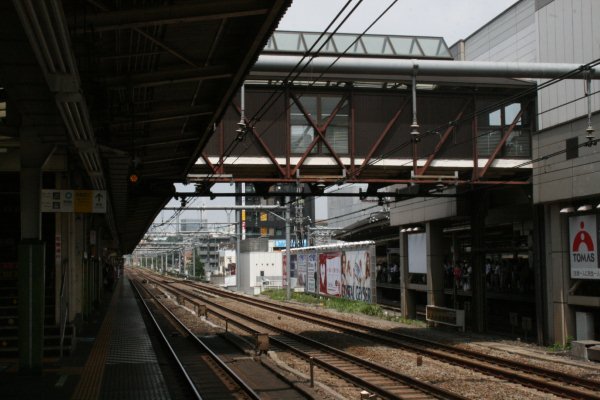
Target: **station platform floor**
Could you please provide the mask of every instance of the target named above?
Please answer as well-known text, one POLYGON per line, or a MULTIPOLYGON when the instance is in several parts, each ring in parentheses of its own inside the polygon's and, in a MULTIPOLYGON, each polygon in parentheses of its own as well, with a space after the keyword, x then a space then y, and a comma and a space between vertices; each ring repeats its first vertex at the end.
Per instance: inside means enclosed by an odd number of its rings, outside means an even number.
POLYGON ((140 309, 128 280, 122 277, 116 283, 111 300, 107 303, 104 313, 100 315, 80 332, 76 347, 73 353, 62 360, 45 358, 43 372, 36 376, 19 374, 17 361, 0 360, 0 398, 5 399, 170 399, 184 398, 168 392, 165 374, 169 375, 169 361, 154 351, 152 334, 148 333, 140 309))

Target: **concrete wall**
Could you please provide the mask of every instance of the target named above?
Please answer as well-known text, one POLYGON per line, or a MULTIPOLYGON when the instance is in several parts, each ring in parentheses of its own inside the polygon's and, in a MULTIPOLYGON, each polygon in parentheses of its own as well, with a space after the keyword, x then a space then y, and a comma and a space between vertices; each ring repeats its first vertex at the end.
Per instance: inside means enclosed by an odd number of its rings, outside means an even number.
MULTIPOLYGON (((579 145, 585 142, 585 129, 587 125, 587 119, 579 119, 539 133, 532 137, 532 158, 535 159, 558 152, 563 152, 555 156, 538 162, 534 164, 533 183, 533 197, 534 203, 550 202, 600 194, 600 146, 582 147, 578 148, 578 156, 568 160, 565 152, 566 146, 566 140, 577 136, 579 145)), ((600 113, 593 116, 592 124, 600 131, 600 113)))
POLYGON ((451 217, 457 215, 457 202, 455 198, 424 198, 420 197, 392 204, 390 210, 390 225, 396 226, 414 223, 421 223, 429 221, 451 217))

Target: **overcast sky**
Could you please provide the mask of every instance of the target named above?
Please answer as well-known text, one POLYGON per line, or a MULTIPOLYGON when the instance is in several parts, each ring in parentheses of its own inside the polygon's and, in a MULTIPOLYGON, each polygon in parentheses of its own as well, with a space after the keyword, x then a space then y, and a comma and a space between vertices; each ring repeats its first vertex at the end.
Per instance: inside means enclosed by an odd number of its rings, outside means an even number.
MULTIPOLYGON (((458 39, 465 38, 513 4, 516 0, 399 0, 375 26, 368 33, 403 35, 428 36, 443 36, 448 46, 452 46, 458 39)), ((279 25, 279 30, 311 31, 322 32, 348 0, 294 0, 291 6, 279 25)), ((339 31, 349 33, 360 33, 370 24, 394 1, 390 0, 364 0, 353 14, 339 31)), ((354 1, 349 9, 358 2, 354 1)))
MULTIPOLYGON (((467 37, 517 1, 513 0, 399 0, 394 6, 368 33, 423 36, 442 36, 449 47, 458 40, 467 37)), ((277 30, 285 30, 322 32, 348 0, 295 0, 282 20, 277 30)), ((338 32, 362 33, 393 0, 365 0, 338 32)), ((198 198, 193 202, 195 206, 207 205, 234 205, 234 198, 226 197, 213 200, 206 198, 198 198)), ((226 212, 211 211, 202 213, 202 219, 206 218, 211 222, 227 222, 228 217, 226 212)), ((218 184, 213 187, 213 192, 232 192, 234 187, 227 184, 218 184)), ((180 218, 198 219, 201 215, 199 211, 187 211, 180 218)), ((324 202, 317 209, 317 219, 327 218, 324 202)), ((158 216, 155 222, 166 221, 173 212, 163 211, 158 216)), ((177 207, 180 203, 172 200, 168 206, 177 207)), ((184 191, 181 185, 177 185, 177 191, 184 191)), ((229 214, 232 223, 235 217, 229 214)))

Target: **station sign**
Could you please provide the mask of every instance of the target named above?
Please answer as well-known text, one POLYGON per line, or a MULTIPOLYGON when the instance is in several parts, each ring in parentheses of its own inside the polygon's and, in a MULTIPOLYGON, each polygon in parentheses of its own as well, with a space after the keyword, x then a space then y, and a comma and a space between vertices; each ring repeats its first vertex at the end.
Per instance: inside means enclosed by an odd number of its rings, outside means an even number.
POLYGON ((107 192, 104 190, 66 190, 42 189, 41 194, 41 212, 67 213, 71 212, 80 213, 106 213, 107 205, 107 192))
POLYGON ((576 279, 600 279, 600 270, 598 260, 598 227, 596 215, 582 215, 569 217, 569 246, 570 256, 571 278, 576 279))

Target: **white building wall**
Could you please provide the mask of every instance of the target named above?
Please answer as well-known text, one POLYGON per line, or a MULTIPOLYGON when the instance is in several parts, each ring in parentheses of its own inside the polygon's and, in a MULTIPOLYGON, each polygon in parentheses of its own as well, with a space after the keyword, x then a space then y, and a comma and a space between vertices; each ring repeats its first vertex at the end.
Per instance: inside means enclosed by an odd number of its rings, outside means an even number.
MULTIPOLYGON (((328 227, 346 227, 366 218, 372 213, 382 211, 382 206, 378 206, 377 200, 373 197, 369 197, 368 200, 362 200, 357 196, 353 197, 328 197, 327 201, 328 227)), ((367 190, 367 185, 355 185, 329 190, 339 193, 358 193, 360 188, 363 192, 367 190)), ((396 186, 390 186, 385 190, 393 191, 396 186)))
MULTIPOLYGON (((600 194, 600 146, 583 146, 578 149, 578 156, 568 160, 565 153, 535 163, 534 168, 533 191, 533 199, 535 203, 550 202, 596 195, 600 194)), ((566 140, 575 136, 579 136, 579 144, 584 143, 586 139, 584 137, 587 124, 587 117, 554 127, 550 130, 541 132, 533 137, 533 159, 541 158, 546 155, 564 151, 566 147, 566 140)), ((595 114, 592 120, 592 126, 600 128, 600 114, 595 114)))
MULTIPOLYGON (((565 63, 585 64, 600 57, 600 4, 600 0, 522 0, 510 8, 465 40, 465 60, 565 63)), ((566 150, 566 139, 577 136, 582 144, 586 131, 587 100, 584 95, 584 80, 562 80, 538 92, 538 104, 537 133, 532 136, 532 159, 566 150)), ((600 183, 595 182, 600 156, 596 148, 581 148, 577 158, 569 161, 563 154, 538 162, 533 166, 534 203, 555 201, 597 194, 600 183)), ((592 112, 600 111, 600 93, 592 95, 592 112)), ((600 91, 600 81, 593 80, 591 92, 600 91)), ((592 124, 599 131, 598 121, 592 124)), ((546 82, 540 79, 539 84, 546 82)))
MULTIPOLYGON (((538 42, 538 61, 543 62, 585 64, 600 57, 600 0, 556 0, 539 9, 536 13, 538 42)), ((539 109, 540 115, 538 129, 544 129, 583 116, 587 113, 587 100, 583 98, 584 94, 584 82, 580 80, 565 80, 539 92, 539 109)), ((600 111, 600 94, 595 94, 592 100, 592 111, 600 111)), ((600 84, 597 80, 592 83, 592 92, 600 90, 600 84)))
POLYGON ((260 283, 257 283, 257 277, 261 275, 261 271, 263 271, 265 277, 278 277, 280 282, 282 275, 282 252, 249 252, 249 253, 240 253, 239 278, 240 276, 240 288, 243 292, 252 293, 254 287, 260 286, 260 283))
POLYGON ((536 62, 535 10, 535 0, 525 0, 516 4, 465 40, 465 60, 488 61, 509 61, 536 62))

